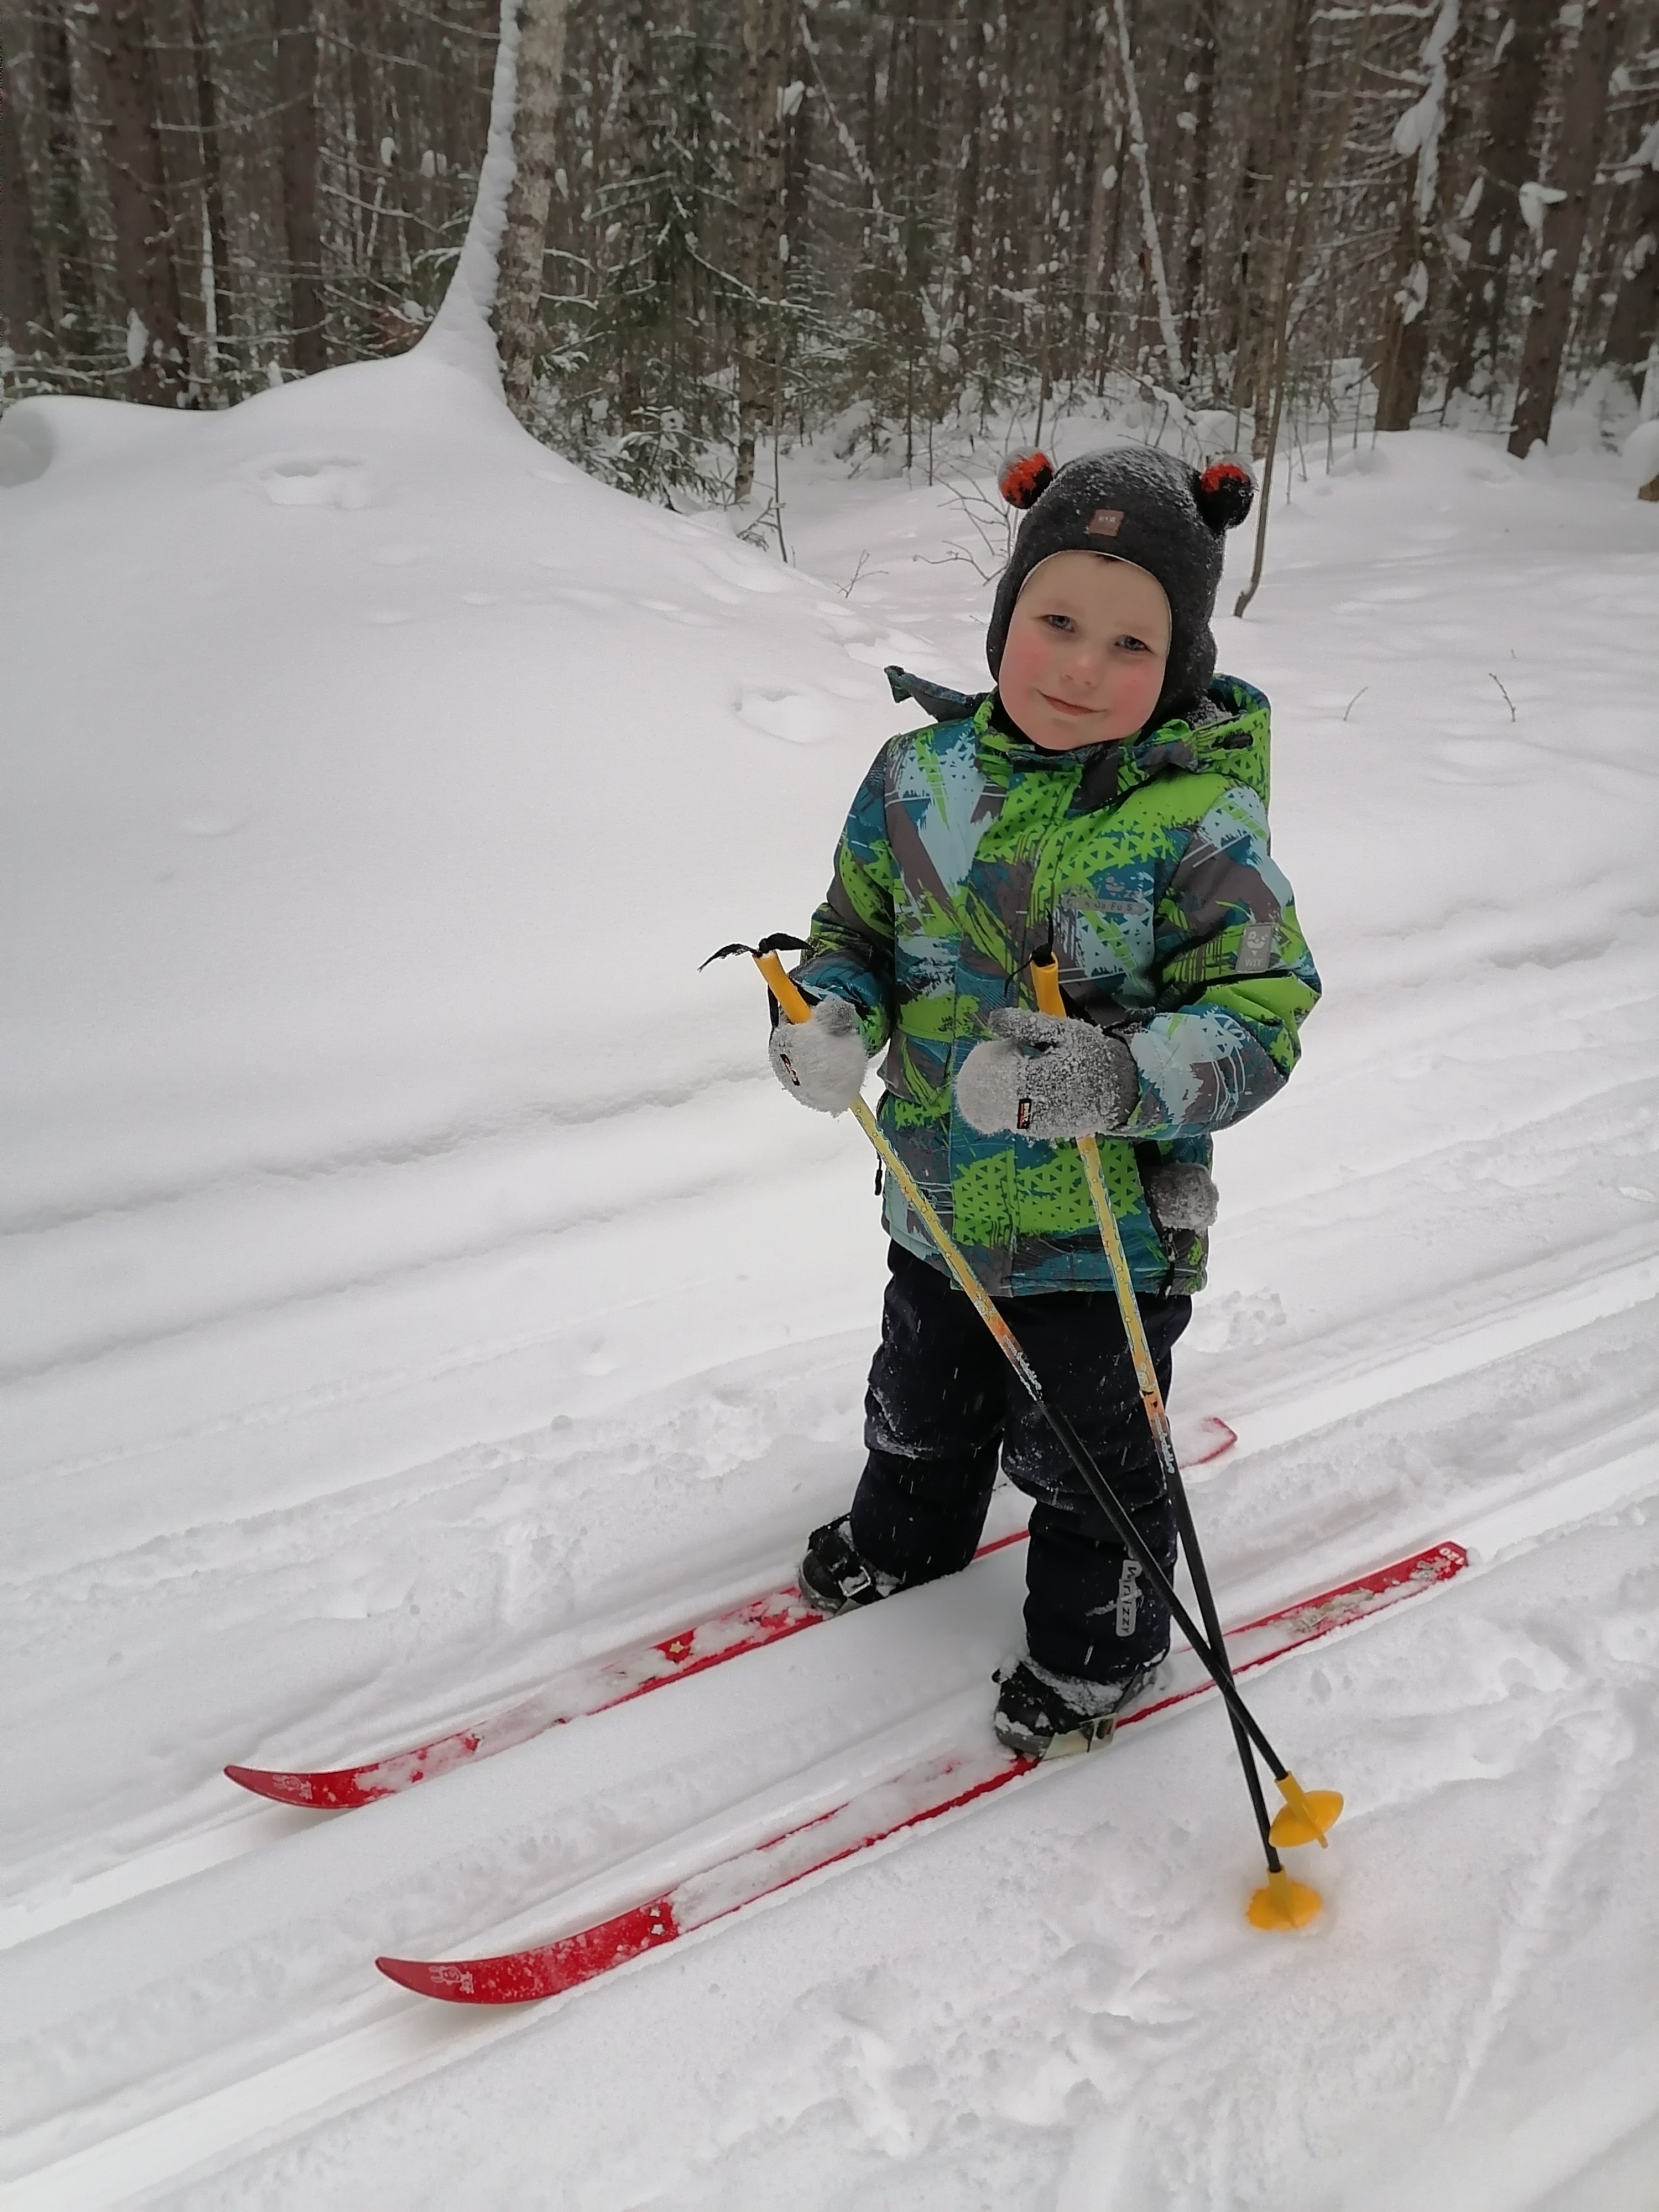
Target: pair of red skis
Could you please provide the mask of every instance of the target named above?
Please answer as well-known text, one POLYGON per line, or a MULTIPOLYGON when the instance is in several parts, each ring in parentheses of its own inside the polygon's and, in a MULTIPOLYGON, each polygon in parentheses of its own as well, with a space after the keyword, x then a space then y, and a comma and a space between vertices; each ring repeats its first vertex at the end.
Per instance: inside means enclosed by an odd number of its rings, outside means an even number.
MULTIPOLYGON (((699 1870, 665 1894, 547 1943, 493 1957, 451 1963, 380 1958, 380 1971, 417 1993, 461 2003, 530 2002, 564 1992, 828 1867, 1045 1771, 1001 1749, 986 1728, 969 1746, 928 1759, 766 1841, 699 1870)), ((473 1726, 374 1762, 326 1771, 276 1771, 231 1765, 226 1773, 244 1787, 283 1804, 331 1810, 360 1806, 495 1753, 570 1719, 593 1715, 818 1624, 822 1618, 788 1585, 716 1613, 665 1639, 619 1653, 556 1692, 522 1700, 473 1726)), ((1468 1563, 1462 1546, 1443 1542, 1243 1626, 1225 1638, 1234 1674, 1241 1675, 1452 1578, 1468 1563)), ((1180 1653, 1147 1696, 1117 1723, 1126 1728, 1186 1704, 1214 1686, 1190 1653, 1180 1653)), ((1024 1540, 1019 1531, 985 1547, 980 1555, 1024 1540)))

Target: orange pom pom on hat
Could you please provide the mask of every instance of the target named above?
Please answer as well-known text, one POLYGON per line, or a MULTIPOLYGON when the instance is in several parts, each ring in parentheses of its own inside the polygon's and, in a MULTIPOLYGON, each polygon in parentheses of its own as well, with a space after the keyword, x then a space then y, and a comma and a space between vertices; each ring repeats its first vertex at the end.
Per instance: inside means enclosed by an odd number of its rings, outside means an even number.
POLYGON ((987 639, 987 659, 994 679, 999 670, 1013 608, 1024 582, 1041 562, 1060 551, 1084 550, 1127 562, 1152 574, 1165 592, 1171 614, 1171 640, 1164 688, 1146 727, 1189 712, 1205 695, 1215 668, 1215 645, 1209 624, 1222 573, 1225 532, 1248 517, 1255 489, 1249 471, 1235 462, 1219 461, 1201 471, 1156 447, 1126 446, 1085 456, 1057 470, 1042 453, 1020 453, 1004 464, 998 480, 1005 500, 1025 511, 1007 567, 1000 578, 987 639))

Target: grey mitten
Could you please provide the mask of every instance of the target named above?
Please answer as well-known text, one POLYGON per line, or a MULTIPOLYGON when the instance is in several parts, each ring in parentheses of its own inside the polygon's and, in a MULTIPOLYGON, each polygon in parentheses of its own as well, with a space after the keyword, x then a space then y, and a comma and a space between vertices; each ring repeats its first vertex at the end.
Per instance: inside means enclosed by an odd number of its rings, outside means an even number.
POLYGON ((994 1038, 972 1048, 957 1077, 957 1102, 965 1119, 982 1135, 1006 1132, 1051 1141, 1121 1129, 1139 1099, 1139 1077, 1133 1057, 1122 1040, 1084 1021, 1002 1007, 988 1017, 994 1038))
POLYGON ((810 1020, 795 1025, 781 1020, 772 1033, 769 1051, 772 1066, 780 1082, 800 1102, 812 1109, 834 1114, 847 1110, 860 1095, 869 1060, 853 1005, 838 996, 827 996, 815 1005, 810 1020))
POLYGON ((1160 1229, 1192 1231, 1208 1229, 1216 1218, 1219 1203, 1216 1186, 1207 1170, 1195 1163, 1166 1160, 1142 1180, 1148 1207, 1160 1229))

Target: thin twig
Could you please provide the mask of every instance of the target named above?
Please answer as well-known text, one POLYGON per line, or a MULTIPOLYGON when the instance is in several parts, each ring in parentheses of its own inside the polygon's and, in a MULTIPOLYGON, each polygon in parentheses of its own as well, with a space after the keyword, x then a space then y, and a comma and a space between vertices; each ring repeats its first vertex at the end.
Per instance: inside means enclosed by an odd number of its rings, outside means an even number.
POLYGON ((1489 672, 1492 679, 1497 686, 1509 708, 1512 723, 1517 722, 1518 719, 1514 703, 1508 691, 1494 672, 1489 672))
POLYGON ((1361 687, 1348 702, 1341 719, 1344 723, 1347 722, 1352 708, 1368 690, 1370 686, 1366 685, 1361 687))

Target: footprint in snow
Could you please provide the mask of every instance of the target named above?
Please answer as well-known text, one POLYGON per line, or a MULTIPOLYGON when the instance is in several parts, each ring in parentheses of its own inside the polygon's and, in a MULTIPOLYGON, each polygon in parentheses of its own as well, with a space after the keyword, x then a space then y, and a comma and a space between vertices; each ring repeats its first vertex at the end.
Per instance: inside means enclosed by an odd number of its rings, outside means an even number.
POLYGON ((368 507, 370 498, 369 474, 366 465, 354 458, 276 455, 257 465, 253 473, 270 502, 280 507, 309 507, 354 510, 368 507))

